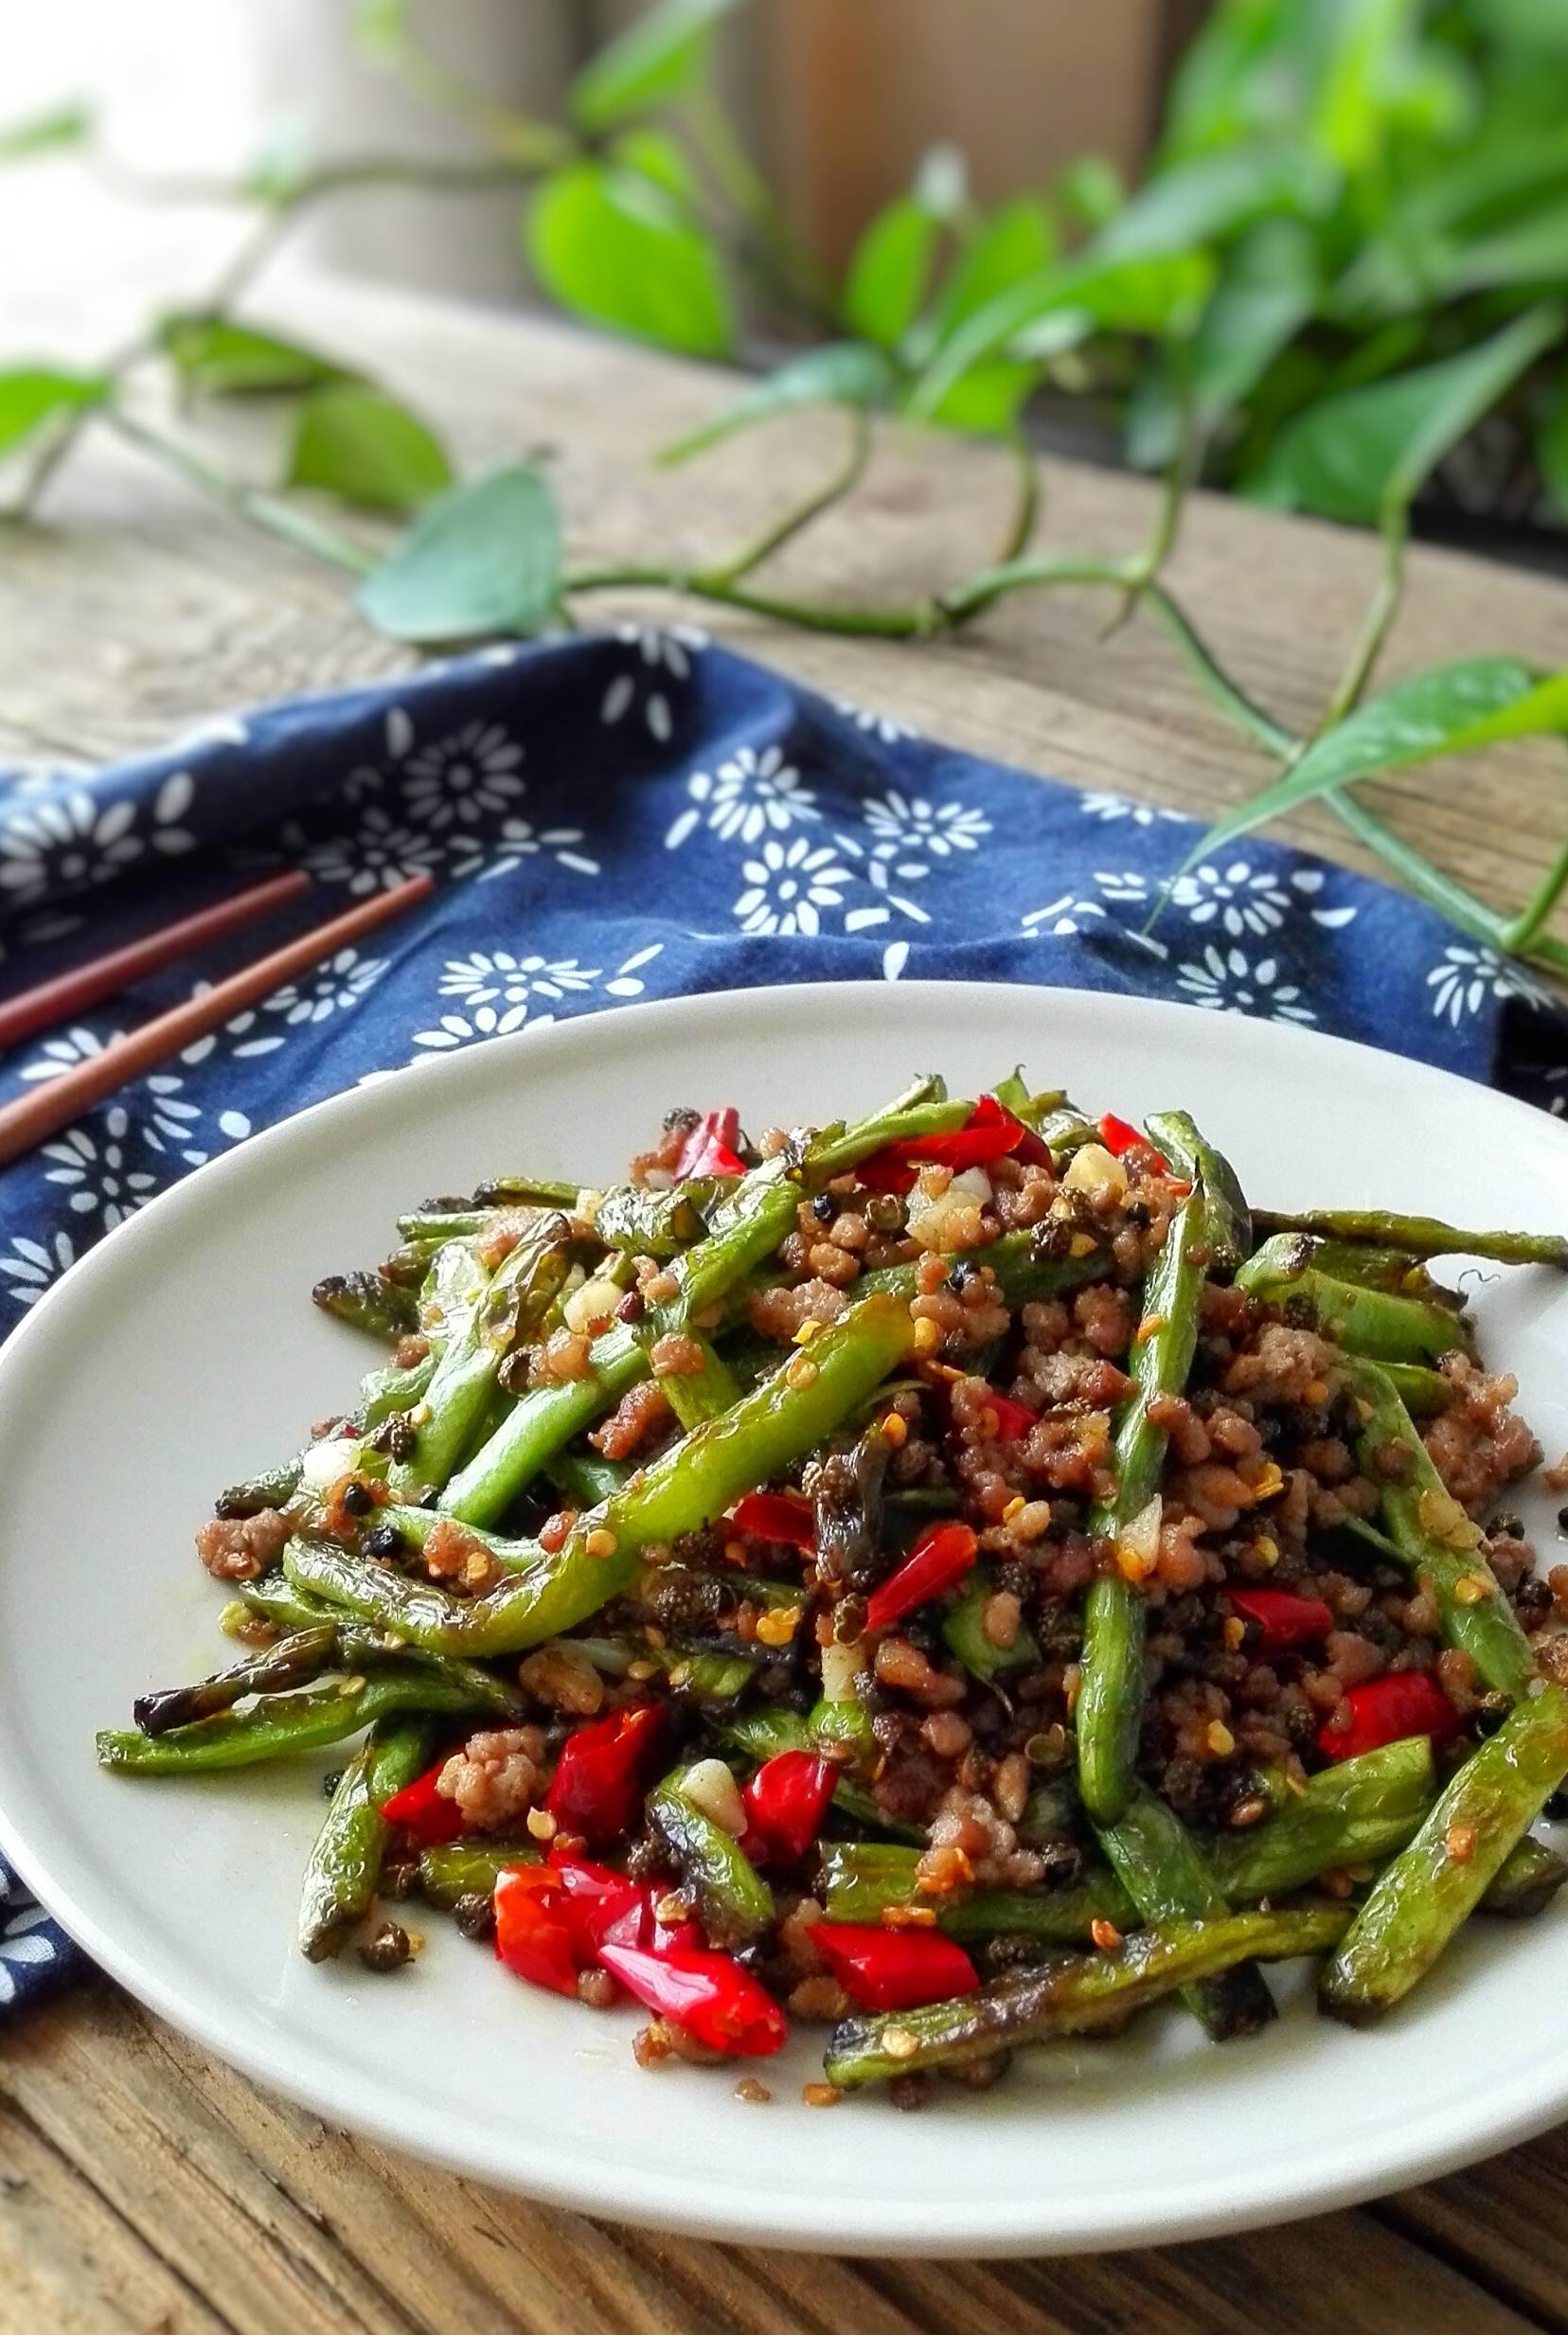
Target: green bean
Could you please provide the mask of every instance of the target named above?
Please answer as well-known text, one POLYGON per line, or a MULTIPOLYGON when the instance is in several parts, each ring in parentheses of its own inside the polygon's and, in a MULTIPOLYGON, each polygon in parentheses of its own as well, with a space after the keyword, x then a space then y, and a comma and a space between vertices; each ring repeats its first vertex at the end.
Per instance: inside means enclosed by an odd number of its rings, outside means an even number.
MULTIPOLYGON (((717 1520, 743 1492, 766 1482, 826 1440, 851 1408, 905 1356, 913 1339, 908 1309, 883 1296, 862 1299, 822 1332, 811 1350, 809 1378, 800 1368, 804 1355, 642 1470, 622 1490, 579 1519, 564 1545, 482 1596, 463 1600, 326 1542, 291 1542, 284 1566, 294 1583, 394 1630, 434 1651, 485 1655, 513 1653, 568 1630, 633 1585, 639 1549, 650 1542, 668 1542, 717 1520)), ((388 1517, 401 1528, 412 1510, 388 1517)))
MULTIPOLYGON (((1135 1785, 1117 1822, 1098 1828, 1099 1843, 1128 1895, 1146 1922, 1214 1918, 1227 1913, 1226 1898, 1175 1809, 1142 1784, 1135 1785)), ((1277 2015, 1274 2001, 1255 1962, 1246 1959, 1182 1988, 1183 2001, 1215 2041, 1256 2031, 1277 2015)))
POLYGON ((827 1842, 819 1849, 826 1916, 831 1921, 875 1924, 886 1909, 922 1903, 935 1910, 937 1926, 951 1935, 971 1941, 1015 1934, 1052 1944, 1089 1944, 1094 1921, 1104 1920, 1124 1931, 1135 1925, 1137 1913, 1114 1871, 1091 1867, 1077 1883, 1030 1889, 978 1888, 937 1898, 921 1898, 916 1882, 920 1850, 893 1843, 827 1842))
POLYGON ((1364 1242, 1396 1248, 1422 1258, 1463 1254, 1516 1264, 1542 1263, 1568 1270, 1568 1237, 1520 1232, 1462 1230, 1436 1219, 1368 1210, 1323 1210, 1290 1212, 1255 1210, 1255 1223, 1259 1233, 1298 1232, 1344 1241, 1364 1242))
MULTIPOLYGON (((813 1750, 815 1746, 807 1718, 796 1712, 774 1706, 726 1715, 709 1724, 711 1733, 721 1741, 758 1763, 786 1751, 813 1750)), ((834 1786, 832 1808, 846 1820, 903 1843, 924 1845, 924 1830, 887 1815, 865 1786, 841 1772, 834 1786)))
POLYGON ((449 1912, 461 1897, 474 1895, 491 1896, 499 1874, 512 1865, 540 1863, 542 1854, 533 1841, 470 1837, 426 1848, 419 1858, 419 1888, 426 1900, 449 1912))
POLYGON ((1200 1241, 1207 1250, 1211 1268, 1234 1273, 1253 1248, 1252 1216, 1242 1187, 1230 1162, 1203 1136, 1189 1114, 1182 1110, 1152 1114, 1145 1123, 1153 1145, 1197 1192, 1200 1241))
POLYGON ((1439 1371, 1417 1364, 1386 1362, 1381 1365, 1412 1417, 1430 1417, 1439 1416, 1451 1407, 1454 1398, 1454 1384, 1439 1371))
POLYGON ((538 1207, 576 1214, 580 1194, 579 1185, 571 1182, 515 1175, 487 1180, 477 1187, 473 1196, 475 1204, 493 1208, 538 1207))
POLYGON ((1354 1449, 1363 1472, 1379 1485, 1381 1524, 1401 1563, 1413 1574, 1429 1576, 1447 1639, 1470 1656, 1484 1685, 1517 1701, 1536 1673, 1535 1658, 1511 1605, 1487 1564, 1481 1533, 1448 1492, 1394 1386, 1374 1364, 1359 1364, 1350 1370, 1350 1382, 1362 1419, 1354 1449))
POLYGON ((332 1664, 337 1652, 338 1633, 333 1617, 327 1614, 226 1670, 193 1684, 150 1692, 136 1699, 132 1714, 144 1735, 153 1736, 229 1709, 247 1695, 283 1690, 309 1681, 332 1664))
POLYGON ((1320 1983, 1320 2002, 1330 2014, 1353 2024, 1367 2024, 1381 2016, 1420 1980, 1482 1898, 1568 1770, 1568 1691, 1541 1680, 1523 1697, 1495 1734, 1480 1744, 1446 1787, 1413 1840, 1381 1872, 1320 1983))
POLYGON ((412 1647, 394 1631, 354 1617, 293 1584, 282 1574, 270 1574, 254 1582, 238 1584, 240 1610, 293 1631, 309 1631, 326 1622, 334 1631, 339 1667, 351 1670, 374 1669, 391 1663, 420 1671, 439 1682, 450 1694, 465 1699, 473 1707, 514 1721, 525 1716, 528 1703, 514 1683, 470 1661, 412 1647))
POLYGON ((360 1271, 323 1277, 311 1292, 314 1304, 336 1318, 373 1336, 391 1342, 417 1329, 419 1319, 418 1299, 413 1290, 391 1281, 376 1272, 360 1271))
MULTIPOLYGON (((809 1185, 827 1182, 898 1135, 962 1124, 970 1106, 942 1099, 939 1081, 923 1080, 889 1107, 850 1131, 830 1132, 811 1140, 801 1156, 788 1151, 751 1171, 715 1210, 708 1237, 669 1267, 678 1293, 653 1310, 647 1328, 653 1337, 686 1328, 766 1258, 793 1227, 798 1202, 809 1185)), ((481 1525, 493 1523, 559 1449, 585 1429, 649 1372, 643 1333, 618 1324, 593 1342, 588 1375, 559 1387, 530 1391, 493 1437, 449 1485, 440 1505, 462 1522, 481 1525)))
POLYGON ((1333 1905, 1293 1911, 1239 1913, 1208 1919, 1166 1923, 1133 1934, 1115 1952, 1060 1957, 1005 1975, 973 1994, 915 2009, 846 2019, 835 2029, 824 2062, 828 2079, 842 2089, 888 2080, 915 2071, 983 2061, 1013 2047, 1117 2027, 1146 2004, 1250 1960, 1284 1960, 1325 1951, 1342 1936, 1351 1918, 1348 1908, 1333 1905))
POLYGON ((367 1913, 374 1898, 390 1827, 381 1811, 384 1802, 420 1774, 430 1759, 436 1731, 420 1719, 391 1719, 379 1723, 341 1776, 307 1866, 298 1922, 298 1944, 309 1960, 319 1961, 337 1954, 348 1929, 367 1913))
POLYGON ((404 1242, 446 1242, 454 1240, 472 1240, 483 1235, 494 1225, 495 1210, 477 1206, 449 1208, 424 1208, 397 1218, 397 1230, 404 1242))
POLYGON ((1423 1363, 1435 1361, 1457 1347, 1470 1350, 1470 1339, 1467 1325, 1449 1306, 1332 1279, 1313 1264, 1311 1242, 1303 1235, 1278 1235, 1259 1248, 1236 1276, 1237 1287, 1309 1316, 1315 1328, 1347 1353, 1379 1361, 1423 1363))
POLYGON ((561 1453, 553 1457, 546 1470, 551 1481, 566 1498, 586 1506, 596 1505, 622 1489, 633 1471, 626 1462, 606 1459, 596 1453, 561 1453))
POLYGON ((354 1417, 362 1432, 368 1435, 398 1412, 412 1409, 425 1397, 440 1358, 435 1346, 419 1362, 408 1366, 394 1366, 367 1375, 361 1382, 360 1400, 354 1417))
POLYGON ((1528 1836, 1516 1843, 1480 1900, 1480 1911, 1495 1916, 1513 1919, 1532 1917, 1543 1911, 1568 1878, 1568 1863, 1543 1843, 1528 1836))
POLYGON ((1461 1294, 1434 1281, 1420 1259, 1405 1251, 1387 1249, 1369 1244, 1324 1239, 1313 1242, 1311 1263, 1331 1278, 1445 1306, 1452 1311, 1463 1311, 1464 1300, 1461 1294))
POLYGON ((1436 1789, 1432 1746, 1425 1737, 1412 1737, 1345 1760, 1310 1776, 1302 1795, 1287 1795, 1274 1814, 1249 1829, 1221 1833, 1209 1845, 1209 1866, 1224 1897, 1235 1904, 1288 1894, 1332 1871, 1384 1859, 1410 1840, 1432 1803, 1436 1789))
POLYGON ((443 1235, 403 1241, 377 1268, 383 1276, 398 1285, 419 1290, 446 1242, 443 1235))
POLYGON ((301 1476, 301 1462, 297 1455, 292 1460, 231 1486, 223 1492, 215 1504, 214 1512, 219 1518, 229 1519, 252 1516, 265 1509, 283 1507, 297 1490, 301 1476))
POLYGON ((948 1605, 940 1624, 945 1644, 971 1674, 987 1683, 1010 1669, 1040 1661, 1039 1645, 1026 1625, 1021 1625, 1010 1646, 998 1646, 987 1635, 984 1624, 986 1611, 996 1586, 987 1568, 976 1565, 957 1596, 948 1605))
POLYGON ((377 1720, 401 1712, 437 1713, 472 1711, 474 1699, 429 1669, 410 1663, 393 1666, 367 1677, 347 1677, 338 1683, 260 1699, 247 1711, 223 1713, 151 1738, 136 1731, 103 1731, 96 1738, 99 1765, 126 1772, 182 1774, 235 1768, 291 1757, 341 1741, 377 1720))
POLYGON ((813 1706, 808 1720, 808 1733, 811 1748, 830 1752, 848 1749, 860 1762, 869 1762, 876 1749, 870 1712, 856 1696, 831 1698, 824 1696, 813 1706))
POLYGON ((734 1179, 690 1179, 670 1191, 626 1185, 604 1192, 592 1210, 592 1221, 597 1238, 608 1247, 663 1258, 672 1257, 706 1234, 706 1214, 735 1187, 734 1179))
POLYGON ((771 1926, 777 1916, 773 1894, 735 1839, 686 1796, 685 1786, 691 1769, 681 1769, 666 1779, 650 1796, 647 1814, 676 1861, 686 1884, 693 1894, 702 1928, 712 1945, 732 1949, 752 1943, 771 1926))
POLYGON ((1088 1143, 1099 1141, 1099 1130, 1077 1107, 1064 1097, 1060 1105, 1047 1111, 1039 1121, 1036 1130, 1045 1143, 1059 1165, 1070 1158, 1072 1153, 1088 1143))
MULTIPOLYGON (((1200 1218, 1190 1202, 1178 1211, 1144 1285, 1143 1324, 1129 1364, 1136 1386, 1119 1417, 1115 1435, 1116 1491, 1111 1500, 1096 1506, 1089 1519, 1090 1533, 1114 1541, 1158 1494, 1167 1437, 1149 1417, 1149 1402, 1158 1395, 1180 1395, 1185 1385, 1195 1352, 1203 1274, 1189 1254, 1198 1241, 1200 1218)), ((1118 1571, 1101 1575, 1091 1584, 1086 1600, 1082 1680, 1076 1711, 1079 1782, 1085 1806, 1096 1822, 1114 1823, 1126 1806, 1132 1787, 1144 1693, 1145 1599, 1141 1592, 1118 1571)))
MULTIPOLYGON (((698 1349, 702 1365, 695 1371, 655 1373, 655 1379, 683 1430, 687 1431, 727 1410, 739 1398, 740 1390, 732 1372, 707 1338, 687 1328, 682 1335, 698 1349)), ((657 1347, 657 1340, 650 1340, 650 1349, 657 1347)))

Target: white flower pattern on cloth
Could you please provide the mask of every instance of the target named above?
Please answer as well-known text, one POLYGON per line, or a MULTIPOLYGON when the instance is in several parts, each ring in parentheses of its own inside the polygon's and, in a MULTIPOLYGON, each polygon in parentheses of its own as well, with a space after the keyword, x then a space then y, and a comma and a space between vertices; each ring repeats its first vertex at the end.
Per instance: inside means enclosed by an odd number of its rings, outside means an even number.
POLYGON ((926 925, 933 920, 928 911, 896 886, 924 880, 932 871, 924 863, 890 858, 890 846, 871 850, 851 836, 839 832, 833 842, 857 864, 854 871, 879 898, 875 900, 847 909, 845 918, 845 932, 851 934, 888 922, 894 910, 912 920, 926 925))
MULTIPOLYGON (((205 1164, 211 1154, 210 1142, 197 1133, 205 1113, 185 1092, 186 1081, 179 1073, 154 1070, 131 1087, 132 1105, 119 1115, 130 1120, 123 1130, 124 1140, 138 1134, 153 1152, 171 1153, 191 1167, 205 1164)), ((20 1070, 23 1081, 45 1082, 98 1056, 123 1033, 101 1038, 88 1028, 77 1025, 44 1041, 40 1053, 20 1070)), ((252 1131, 248 1115, 231 1108, 219 1113, 214 1124, 228 1141, 242 1141, 252 1131)))
POLYGON ((42 1147, 42 1156, 55 1164, 45 1172, 45 1182, 67 1188, 69 1210, 80 1216, 99 1216, 103 1231, 112 1230, 150 1198, 158 1184, 156 1174, 130 1166, 126 1155, 131 1122, 124 1107, 116 1104, 104 1114, 101 1134, 96 1136, 83 1125, 73 1126, 59 1138, 42 1147))
POLYGON ((1250 1014, 1259 1018, 1303 1025, 1316 1022, 1316 1014, 1305 1005, 1299 985, 1280 980, 1282 968, 1273 955, 1252 959, 1237 946, 1223 951, 1209 942, 1199 961, 1181 964, 1177 972, 1177 986, 1198 1006, 1250 1014))
POLYGON ((639 702, 648 732, 657 742, 668 742, 673 732, 673 717, 668 686, 661 677, 668 674, 669 683, 682 686, 690 679, 694 656, 708 645, 708 635, 688 624, 657 629, 628 624, 616 628, 615 639, 637 651, 634 663, 611 677, 600 703, 600 722, 608 726, 617 725, 639 702))
POLYGON ((437 993, 462 1000, 467 1011, 441 1013, 434 1028, 414 1032, 414 1043, 431 1050, 448 1050, 481 1038, 508 1034, 526 1025, 538 1027, 555 1020, 554 1007, 569 995, 588 991, 600 977, 599 969, 580 965, 576 959, 551 961, 536 954, 521 958, 500 950, 447 961, 437 993), (541 1000, 546 1001, 548 1010, 536 1010, 541 1000))
POLYGON ((1491 948, 1480 943, 1449 945, 1425 978, 1431 991, 1433 1015, 1457 1028, 1465 1017, 1478 1013, 1488 998, 1498 1001, 1517 1000, 1539 1009, 1548 1002, 1546 992, 1517 965, 1505 962, 1491 948))
POLYGON ((1244 860, 1232 860, 1221 865, 1208 861, 1178 875, 1170 885, 1170 902, 1195 925, 1214 924, 1233 939, 1277 931, 1294 908, 1305 907, 1312 921, 1327 929, 1338 929, 1355 918, 1355 907, 1316 907, 1309 904, 1325 886, 1323 872, 1305 868, 1287 873, 1244 860))
POLYGON ((833 845, 811 845, 802 836, 785 846, 771 838, 764 842, 760 855, 743 862, 741 873, 747 887, 736 901, 733 913, 748 935, 815 936, 821 931, 821 912, 839 910, 853 876, 836 857, 833 845))
MULTIPOLYGON (((207 1032, 182 1050, 180 1061, 193 1068, 220 1050, 237 1060, 256 1059, 275 1052, 284 1044, 289 1029, 318 1025, 359 1005, 389 969, 386 960, 364 957, 351 946, 337 951, 326 964, 274 991, 257 1007, 242 1009, 215 1031, 207 1032)), ((193 997, 201 996, 210 985, 204 981, 194 985, 193 997)))
POLYGON ((1023 931, 1033 937, 1079 936, 1085 929, 1085 919, 1106 918, 1108 912, 1103 902, 1067 891, 1048 902, 1023 915, 1020 921, 1023 931))
POLYGON ((771 830, 782 831, 798 823, 815 823, 820 817, 813 793, 801 785, 798 771, 784 760, 782 749, 775 744, 758 753, 751 747, 742 747, 712 774, 698 771, 686 782, 692 804, 673 821, 665 838, 667 849, 678 849, 704 821, 721 839, 753 845, 771 830))
POLYGON ((475 719, 452 735, 426 745, 408 757, 402 772, 402 805, 409 822, 437 833, 455 824, 472 825, 491 815, 504 815, 526 789, 519 772, 525 751, 499 723, 475 719))
POLYGON ((144 827, 139 805, 125 798, 102 804, 87 786, 74 788, 63 795, 37 795, 16 810, 0 805, 0 889, 14 905, 27 905, 56 891, 79 891, 107 882, 151 851, 162 856, 173 857, 194 848, 195 838, 181 823, 194 797, 194 782, 187 772, 177 772, 165 780, 151 800, 144 827))
POLYGON ((490 841, 454 839, 454 857, 450 871, 454 879, 476 877, 484 882, 511 873, 527 858, 543 855, 580 875, 598 876, 600 864, 576 848, 585 840, 582 829, 554 828, 536 831, 529 821, 514 816, 505 820, 490 841))
POLYGON ((953 852, 977 850, 982 838, 992 833, 991 822, 978 810, 954 800, 935 803, 923 796, 890 789, 884 794, 867 799, 864 809, 864 821, 878 851, 890 854, 912 849, 943 860, 953 852))
POLYGON ((0 1906, 0 2007, 10 2005, 18 1991, 16 1973, 24 1969, 40 1967, 59 1959, 59 1949, 52 1937, 43 1934, 49 1917, 44 1908, 27 1899, 19 1907, 0 1906))
POLYGON ((303 846, 303 862, 311 873, 322 883, 345 885, 354 896, 366 897, 382 889, 391 889, 419 874, 435 874, 445 856, 442 845, 432 835, 395 820, 381 805, 371 804, 365 811, 357 831, 303 846))
POLYGON ((1079 799, 1079 808, 1083 815, 1105 822, 1130 821, 1136 827, 1149 828, 1160 821, 1185 825, 1188 823, 1184 813, 1160 805, 1135 800, 1104 791, 1084 791, 1079 799))
POLYGON ((27 1235, 15 1235, 10 1256, 0 1256, 0 1272, 9 1276, 6 1292, 21 1307, 32 1306, 76 1260, 77 1252, 70 1234, 62 1230, 54 1232, 46 1242, 27 1235))
POLYGON ((889 745, 915 740, 918 734, 915 729, 901 721, 885 713, 866 707, 848 698, 836 697, 832 702, 836 710, 859 729, 889 745))

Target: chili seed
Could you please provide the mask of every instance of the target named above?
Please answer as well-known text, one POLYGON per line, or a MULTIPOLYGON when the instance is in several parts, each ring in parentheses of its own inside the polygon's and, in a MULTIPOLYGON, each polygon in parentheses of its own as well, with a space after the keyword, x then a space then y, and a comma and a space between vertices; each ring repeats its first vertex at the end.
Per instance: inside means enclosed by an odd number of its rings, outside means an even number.
POLYGON ((802 2099, 805 2104, 816 2108, 826 2108, 836 2104, 843 2097, 839 2088, 826 2082, 807 2082, 802 2089, 802 2099))
POLYGON ((1123 1944, 1122 1934, 1110 1920, 1103 1917, 1096 1917, 1091 1924, 1091 1936, 1096 1949, 1104 1952, 1112 1951, 1123 1944))

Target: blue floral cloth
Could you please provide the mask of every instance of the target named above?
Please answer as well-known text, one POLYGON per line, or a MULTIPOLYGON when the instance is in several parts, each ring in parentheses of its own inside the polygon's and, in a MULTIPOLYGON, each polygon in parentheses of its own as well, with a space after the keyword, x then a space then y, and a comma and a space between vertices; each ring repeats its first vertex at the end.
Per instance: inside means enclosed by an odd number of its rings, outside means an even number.
MULTIPOLYGON (((891 714, 822 699, 689 631, 626 630, 543 646, 497 649, 397 680, 217 719, 157 755, 100 772, 37 767, 0 776, 0 936, 9 985, 19 988, 223 896, 244 875, 302 864, 320 887, 310 900, 29 1046, 0 1067, 0 1100, 58 1075, 132 1026, 347 902, 427 869, 438 887, 424 906, 243 1012, 0 1175, 0 1336, 94 1240, 189 1170, 315 1099, 402 1064, 633 1000, 814 978, 949 977, 1133 991, 1334 1031, 1506 1086, 1559 1113, 1568 1104, 1568 1023, 1530 977, 1387 887, 1251 837, 1178 875, 1154 934, 1144 932, 1151 905, 1191 850, 1198 830, 1174 811, 1030 777, 920 738, 891 714)), ((0 2009, 22 2005, 78 1966, 80 1956, 0 1863, 0 2009)))

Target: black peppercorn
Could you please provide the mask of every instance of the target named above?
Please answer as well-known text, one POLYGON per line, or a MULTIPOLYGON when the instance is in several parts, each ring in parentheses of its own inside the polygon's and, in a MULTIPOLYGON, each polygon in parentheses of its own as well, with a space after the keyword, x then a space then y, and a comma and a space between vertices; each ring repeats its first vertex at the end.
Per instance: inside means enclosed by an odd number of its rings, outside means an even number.
POLYGON ((824 1193, 819 1195, 811 1202, 811 1212, 817 1222, 824 1225, 831 1223, 837 1212, 836 1203, 830 1195, 824 1193))

